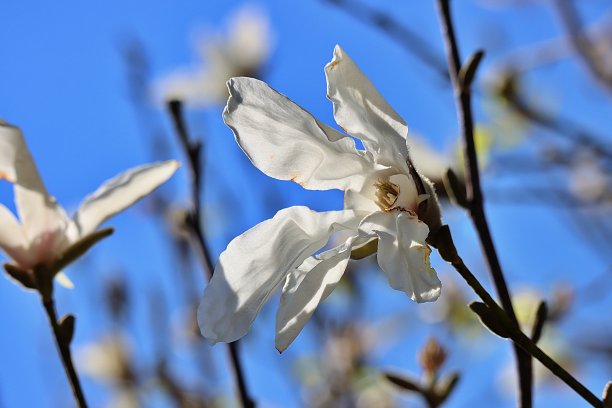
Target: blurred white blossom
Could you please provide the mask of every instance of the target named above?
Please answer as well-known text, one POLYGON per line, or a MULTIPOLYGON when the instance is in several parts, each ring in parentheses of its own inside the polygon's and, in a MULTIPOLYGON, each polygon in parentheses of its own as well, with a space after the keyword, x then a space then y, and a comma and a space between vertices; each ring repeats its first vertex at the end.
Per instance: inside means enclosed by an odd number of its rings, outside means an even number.
MULTIPOLYGON (((175 160, 145 165, 131 169, 108 181, 82 202, 74 217, 69 218, 64 210, 47 191, 19 129, 0 120, 0 178, 13 183, 15 202, 19 221, 5 205, 0 204, 0 248, 22 269, 27 271, 39 265, 48 265, 60 259, 71 246, 95 232, 99 225, 112 216, 128 207, 163 183, 175 172, 179 165, 175 160)), ((65 276, 59 275, 65 284, 70 285, 65 276)))
POLYGON ((232 129, 239 144, 255 166, 269 176, 282 180, 292 180, 307 189, 318 190, 340 189, 345 191, 344 210, 319 213, 300 206, 287 208, 234 239, 221 255, 200 307, 198 319, 203 335, 213 341, 233 341, 245 335, 260 309, 278 287, 283 289, 276 324, 276 348, 282 352, 295 339, 317 307, 335 288, 343 274, 353 250, 368 245, 377 244, 377 259, 392 288, 403 291, 416 302, 435 301, 440 294, 441 284, 429 262, 430 247, 425 243, 430 229, 437 229, 441 223, 439 205, 430 181, 409 168, 407 138, 408 129, 404 121, 388 104, 345 52, 337 46, 332 60, 325 68, 328 96, 333 103, 335 120, 348 134, 361 140, 366 150, 358 150, 352 138, 321 123, 305 110, 261 81, 250 78, 233 78, 228 83, 230 97, 223 115, 225 123, 232 129), (319 252, 329 241, 332 234, 344 230, 352 232, 346 240, 333 248, 319 252))
POLYGON ((611 199, 612 179, 603 167, 595 153, 587 149, 583 149, 577 153, 575 158, 570 167, 569 182, 570 191, 579 199, 586 202, 595 202, 606 198, 611 199))
POLYGON ((155 87, 156 98, 164 101, 173 100, 180 100, 191 106, 198 107, 203 107, 215 104, 221 104, 228 98, 226 82, 229 78, 237 76, 258 76, 272 50, 273 40, 269 22, 267 16, 261 11, 252 7, 247 6, 238 10, 230 19, 226 35, 203 36, 198 40, 197 49, 199 60, 197 64, 191 67, 180 68, 159 80, 155 87))
POLYGON ((85 345, 77 349, 76 356, 80 372, 93 378, 104 381, 120 382, 122 378, 126 376, 126 371, 130 371, 128 362, 131 357, 131 352, 128 348, 124 339, 118 335, 111 335, 85 345))
POLYGON ((132 353, 124 337, 113 333, 94 342, 82 346, 76 350, 76 358, 78 366, 80 372, 100 382, 112 384, 114 387, 110 401, 106 406, 110 408, 136 408, 141 406, 137 392, 137 381, 131 365, 132 353))

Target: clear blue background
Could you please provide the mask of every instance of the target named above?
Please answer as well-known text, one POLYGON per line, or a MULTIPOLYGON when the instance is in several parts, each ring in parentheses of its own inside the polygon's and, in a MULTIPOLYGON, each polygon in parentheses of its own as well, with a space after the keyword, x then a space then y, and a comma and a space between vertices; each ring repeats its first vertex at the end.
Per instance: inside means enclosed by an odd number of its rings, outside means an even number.
MULTIPOLYGON (((70 0, 61 2, 25 1, 3 4, 0 32, 0 117, 21 127, 49 191, 69 210, 106 179, 130 167, 152 160, 148 135, 143 133, 128 96, 125 65, 120 50, 126 39, 138 38, 147 50, 155 78, 196 61, 191 36, 201 26, 223 31, 223 21, 243 3, 236 1, 142 1, 89 3, 70 0)), ((433 72, 380 31, 358 21, 336 8, 314 0, 293 2, 279 0, 257 3, 270 16, 276 44, 264 79, 326 123, 333 124, 331 103, 326 100, 323 67, 330 59, 334 45, 340 43, 415 132, 426 136, 441 150, 454 143, 458 131, 451 92, 433 72)), ((68 271, 76 284, 76 290, 57 289, 59 312, 78 314, 75 348, 101 337, 105 331, 99 287, 119 269, 134 288, 134 311, 140 320, 131 333, 140 358, 151 357, 154 347, 147 321, 151 318, 146 296, 158 288, 176 303, 176 272, 164 238, 163 220, 155 219, 146 201, 111 220, 117 232, 68 271)), ((188 114, 196 135, 206 135, 207 176, 206 203, 212 222, 211 248, 216 256, 231 238, 289 205, 307 205, 316 210, 341 208, 340 192, 307 192, 290 183, 269 179, 251 166, 236 146, 230 130, 221 123, 221 106, 188 114)), ((553 282, 567 281, 579 287, 591 281, 610 267, 610 254, 597 254, 588 242, 568 226, 567 212, 546 207, 488 206, 491 226, 511 287, 531 286, 550 297, 553 282)), ((0 282, 0 406, 63 407, 71 403, 68 388, 38 298, 3 278, 0 282)), ((456 23, 464 56, 476 48, 495 49, 484 62, 483 73, 511 50, 560 35, 558 22, 546 2, 510 7, 485 5, 496 2, 454 1, 456 23)), ((319 347, 307 331, 286 354, 278 355, 273 346, 273 304, 257 323, 242 345, 249 385, 255 398, 266 406, 299 406, 296 384, 285 379, 293 358, 300 353, 316 353, 319 347)), ((610 136, 610 97, 599 90, 577 61, 565 61, 545 71, 536 71, 528 77, 556 106, 600 133, 610 136)), ((477 341, 451 345, 449 368, 465 369, 463 381, 447 406, 459 407, 485 400, 487 406, 514 406, 513 399, 498 393, 493 376, 511 361, 510 346, 489 336, 477 341)), ((402 340, 373 354, 373 365, 417 372, 414 354, 429 334, 441 332, 439 327, 416 321, 417 305, 387 287, 381 276, 371 272, 366 316, 373 321, 398 312, 409 315, 402 340)), ((442 48, 437 19, 432 1, 407 2, 371 1, 379 9, 387 12, 424 37, 441 56, 442 48)), ((445 213, 445 221, 452 225, 460 251, 482 280, 488 282, 476 238, 464 213, 452 208, 445 213)), ((570 339, 580 338, 582 328, 595 324, 610 332, 609 295, 605 300, 576 309, 563 325, 563 333, 570 339)), ((582 401, 561 384, 537 392, 536 407, 582 407, 582 401)), ((598 395, 610 376, 609 365, 584 364, 577 375, 598 395)), ((185 170, 181 170, 165 188, 176 197, 177 206, 187 202, 185 170)), ((109 395, 91 379, 82 380, 93 407, 102 405, 109 395)), ((598 19, 610 2, 594 0, 581 10, 587 22, 598 19)), ((154 108, 156 124, 171 134, 171 126, 163 110, 154 108)), ((182 158, 171 137, 164 158, 182 158)), ((224 352, 215 347, 217 371, 225 371, 224 352)), ((434 262, 444 281, 453 273, 435 257, 434 262)), ((10 187, 1 184, 0 202, 12 201, 10 187)), ((477 120, 490 120, 476 97, 477 120)), ((496 183, 495 174, 485 177, 486 187, 496 183)))

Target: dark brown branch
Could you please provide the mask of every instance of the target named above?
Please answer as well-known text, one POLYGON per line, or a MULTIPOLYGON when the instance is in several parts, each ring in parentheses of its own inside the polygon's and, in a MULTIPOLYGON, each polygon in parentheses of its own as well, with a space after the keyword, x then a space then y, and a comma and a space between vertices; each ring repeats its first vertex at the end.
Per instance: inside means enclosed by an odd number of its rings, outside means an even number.
POLYGON ((59 326, 54 301, 52 295, 48 296, 41 293, 41 300, 53 332, 56 345, 62 361, 63 366, 67 376, 76 402, 79 408, 87 408, 87 405, 84 394, 81 387, 80 382, 73 363, 69 343, 70 343, 70 339, 59 326))
MULTIPOLYGON (((199 259, 202 266, 206 273, 207 282, 211 279, 214 269, 214 265, 207 246, 204 231, 201 226, 201 189, 202 183, 201 160, 201 143, 190 139, 184 120, 182 112, 182 103, 178 101, 169 101, 168 106, 180 144, 184 151, 188 164, 190 179, 191 201, 187 222, 191 238, 191 244, 199 259)), ((237 341, 228 344, 231 366, 233 367, 234 375, 242 407, 247 408, 255 407, 255 403, 251 398, 247 389, 239 354, 239 342, 237 341)))
MULTIPOLYGON (((460 80, 459 74, 463 70, 451 16, 449 0, 437 0, 448 63, 448 67, 454 92, 459 124, 461 129, 464 150, 466 182, 466 194, 470 216, 479 236, 481 245, 486 258, 490 274, 504 310, 514 324, 518 324, 511 300, 511 296, 506 283, 489 228, 485 213, 476 151, 474 139, 474 128, 471 101, 470 84, 460 80)), ((515 344, 514 349, 516 356, 519 380, 520 400, 520 407, 527 408, 532 407, 532 362, 530 356, 523 350, 515 344)))
POLYGON ((517 322, 512 320, 508 314, 497 303, 468 268, 459 255, 453 241, 450 229, 445 225, 438 230, 430 243, 437 248, 442 258, 450 263, 472 289, 483 301, 487 308, 487 313, 492 314, 492 320, 497 327, 502 329, 500 334, 511 339, 516 347, 520 347, 527 354, 534 357, 590 404, 595 407, 603 407, 602 401, 555 361, 537 346, 534 341, 522 332, 517 322))

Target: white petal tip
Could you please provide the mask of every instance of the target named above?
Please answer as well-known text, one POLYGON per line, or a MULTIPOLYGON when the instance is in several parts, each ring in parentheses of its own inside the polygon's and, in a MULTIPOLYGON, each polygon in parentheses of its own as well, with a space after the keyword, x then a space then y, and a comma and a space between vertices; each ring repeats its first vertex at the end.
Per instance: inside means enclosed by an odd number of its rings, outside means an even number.
POLYGON ((164 162, 161 164, 167 166, 175 171, 179 168, 181 167, 181 163, 179 161, 175 160, 169 160, 164 162))
POLYGON ((441 287, 437 287, 430 290, 429 291, 418 294, 413 294, 413 296, 411 296, 412 300, 418 303, 427 303, 436 301, 439 297, 441 293, 441 287))
POLYGON ((332 60, 325 66, 324 70, 327 74, 328 73, 336 67, 342 60, 344 52, 340 46, 336 45, 334 48, 332 60))
POLYGON ((59 284, 65 288, 70 289, 74 289, 74 284, 67 275, 63 272, 59 272, 55 277, 56 280, 59 284))
POLYGON ((287 343, 279 341, 279 339, 276 339, 275 344, 275 349, 279 352, 277 353, 281 354, 287 349, 290 344, 289 342, 287 345, 287 343))

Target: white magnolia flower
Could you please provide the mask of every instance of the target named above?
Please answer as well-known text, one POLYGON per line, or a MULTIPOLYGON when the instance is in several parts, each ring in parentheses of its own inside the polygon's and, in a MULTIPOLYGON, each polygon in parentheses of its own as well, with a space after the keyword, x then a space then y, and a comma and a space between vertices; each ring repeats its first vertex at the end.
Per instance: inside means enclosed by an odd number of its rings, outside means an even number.
MULTIPOLYGON (((0 120, 0 178, 13 183, 16 207, 20 222, 4 205, 0 204, 0 247, 22 270, 27 271, 39 265, 47 265, 61 258, 71 246, 96 231, 97 227, 110 217, 128 207, 163 183, 175 172, 179 165, 175 160, 141 166, 127 171, 103 184, 99 189, 83 201, 73 218, 69 218, 63 209, 47 191, 33 161, 20 130, 0 120)), ((60 275, 65 283, 70 285, 64 276, 60 275)))
POLYGON ((353 139, 320 122, 299 106, 261 81, 249 78, 233 78, 228 83, 230 97, 223 115, 225 123, 233 130, 237 141, 254 165, 266 174, 277 179, 295 181, 305 188, 315 190, 340 189, 345 191, 344 210, 319 213, 300 206, 283 209, 272 218, 259 224, 233 240, 221 255, 200 307, 198 319, 203 335, 213 342, 231 342, 245 335, 260 309, 278 287, 282 287, 281 301, 277 316, 276 348, 282 352, 294 340, 321 301, 329 295, 343 275, 352 250, 378 242, 377 259, 392 288, 403 291, 417 302, 435 301, 440 294, 441 284, 429 262, 430 249, 425 241, 431 228, 438 228, 441 222, 438 204, 430 182, 409 169, 407 162, 408 150, 406 144, 407 126, 343 50, 336 46, 333 59, 325 68, 328 96, 333 103, 336 122, 349 134, 361 140, 366 150, 357 150, 353 139), (340 245, 319 253, 334 232, 350 230, 349 238, 340 245))
POLYGON ((252 7, 243 7, 232 16, 229 22, 228 33, 224 36, 205 37, 199 40, 198 48, 200 60, 196 66, 189 68, 182 68, 161 79, 156 86, 156 93, 165 101, 174 99, 183 101, 191 106, 204 107, 213 104, 222 104, 227 98, 226 80, 235 76, 254 76, 258 74, 270 54, 272 46, 272 36, 268 19, 262 12, 252 7))

